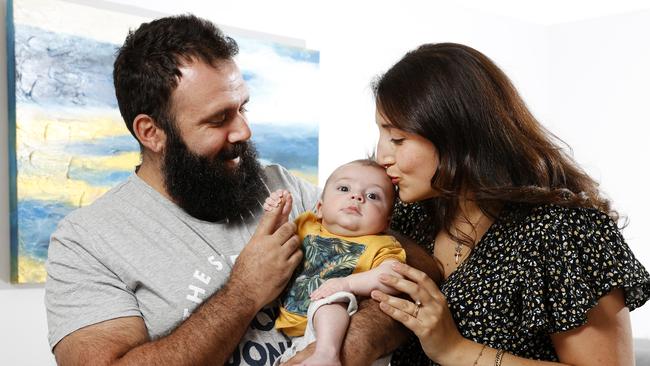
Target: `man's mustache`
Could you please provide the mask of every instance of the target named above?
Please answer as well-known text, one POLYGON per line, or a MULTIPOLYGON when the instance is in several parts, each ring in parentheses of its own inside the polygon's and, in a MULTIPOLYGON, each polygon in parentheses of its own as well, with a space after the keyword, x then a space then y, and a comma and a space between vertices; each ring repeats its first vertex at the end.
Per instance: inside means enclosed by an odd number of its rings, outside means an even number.
POLYGON ((248 151, 249 147, 248 142, 238 142, 228 146, 223 149, 218 153, 217 158, 222 161, 231 160, 244 155, 248 151))

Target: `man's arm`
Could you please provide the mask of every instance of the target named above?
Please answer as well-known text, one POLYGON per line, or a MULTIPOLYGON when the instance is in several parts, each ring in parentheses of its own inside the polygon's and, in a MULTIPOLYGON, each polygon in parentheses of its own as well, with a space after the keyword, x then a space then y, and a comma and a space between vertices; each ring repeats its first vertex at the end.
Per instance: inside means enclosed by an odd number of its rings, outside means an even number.
POLYGON ((211 297, 184 322, 168 335, 157 340, 150 341, 143 319, 136 317, 127 317, 114 319, 82 328, 64 337, 53 350, 59 365, 221 365, 227 362, 253 318, 260 309, 278 296, 290 278, 293 271, 302 258, 299 241, 295 233, 295 224, 287 222, 276 229, 278 221, 285 221, 291 206, 291 198, 274 211, 265 213, 254 235, 239 256, 234 266, 229 280, 224 287, 211 297), (268 286, 258 286, 263 282, 268 286))
POLYGON ((220 365, 226 362, 258 310, 256 302, 240 296, 246 291, 230 281, 225 287, 212 297, 169 335, 154 341, 150 341, 144 322, 141 317, 126 317, 107 321, 83 328, 72 333, 61 340, 53 350, 59 365, 204 365, 212 364, 220 365))
MULTIPOLYGON (((395 321, 380 310, 377 302, 371 299, 360 301, 358 313, 351 317, 351 321, 342 351, 342 361, 344 365, 369 365, 377 359, 392 352, 407 340, 410 332, 400 323, 395 321)), ((423 271, 435 280, 434 276, 439 276, 436 263, 427 252, 408 238, 399 234, 391 233, 399 241, 406 252, 407 263, 423 271)))

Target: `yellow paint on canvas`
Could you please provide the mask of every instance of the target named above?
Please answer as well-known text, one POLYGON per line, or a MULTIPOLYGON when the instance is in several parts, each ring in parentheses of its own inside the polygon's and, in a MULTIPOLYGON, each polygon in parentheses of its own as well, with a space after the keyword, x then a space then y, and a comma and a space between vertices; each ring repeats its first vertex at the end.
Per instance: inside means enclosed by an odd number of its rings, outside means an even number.
POLYGON ((32 144, 40 146, 44 143, 53 143, 87 141, 102 138, 120 136, 129 134, 123 121, 111 115, 89 116, 80 116, 75 118, 63 119, 53 119, 43 115, 33 110, 32 113, 24 113, 17 118, 17 122, 16 141, 18 146, 28 146, 32 144))
POLYGON ((25 256, 20 256, 18 259, 18 276, 17 283, 44 283, 46 279, 46 270, 44 261, 38 260, 25 256))
POLYGON ((72 169, 78 168, 90 170, 103 170, 112 171, 116 170, 131 171, 140 163, 140 152, 129 152, 111 156, 76 156, 60 153, 56 154, 46 151, 36 150, 26 155, 21 155, 18 159, 20 163, 20 170, 19 175, 26 179, 37 176, 44 177, 49 177, 55 179, 66 179, 70 178, 69 173, 72 169))
POLYGON ((139 164, 140 160, 140 152, 130 152, 112 156, 89 157, 77 156, 72 158, 71 165, 75 167, 80 167, 92 170, 119 170, 130 171, 134 170, 135 166, 139 164))
POLYGON ((33 200, 56 201, 68 204, 74 207, 80 207, 91 203, 111 188, 107 186, 93 186, 84 181, 68 179, 58 177, 30 176, 19 175, 17 181, 18 200, 33 200))

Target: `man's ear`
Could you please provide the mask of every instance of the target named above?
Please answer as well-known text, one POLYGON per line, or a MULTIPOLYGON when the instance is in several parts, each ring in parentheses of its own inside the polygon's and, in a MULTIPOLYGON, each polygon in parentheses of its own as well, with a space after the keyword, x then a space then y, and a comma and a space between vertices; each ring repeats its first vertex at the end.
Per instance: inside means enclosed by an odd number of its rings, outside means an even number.
POLYGON ((136 136, 140 143, 149 150, 155 153, 161 153, 165 146, 166 140, 166 135, 162 129, 156 125, 152 117, 145 114, 138 114, 133 121, 133 129, 136 136))
POLYGON ((318 219, 322 219, 322 201, 323 200, 319 199, 316 205, 316 216, 318 219))

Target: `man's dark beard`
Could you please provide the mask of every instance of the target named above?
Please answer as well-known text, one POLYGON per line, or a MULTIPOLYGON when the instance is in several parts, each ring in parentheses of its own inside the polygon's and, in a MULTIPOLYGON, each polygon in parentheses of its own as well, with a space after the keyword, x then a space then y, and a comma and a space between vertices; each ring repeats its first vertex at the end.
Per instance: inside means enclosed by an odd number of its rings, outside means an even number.
POLYGON ((163 174, 167 191, 177 204, 190 215, 201 220, 214 222, 226 219, 230 220, 245 217, 259 207, 267 193, 263 180, 265 178, 263 170, 257 160, 255 147, 249 142, 241 142, 227 146, 216 156, 212 158, 205 157, 192 153, 178 135, 172 132, 167 134, 168 138, 164 156, 163 174), (225 161, 240 156, 240 163, 235 167, 229 167, 225 161))

